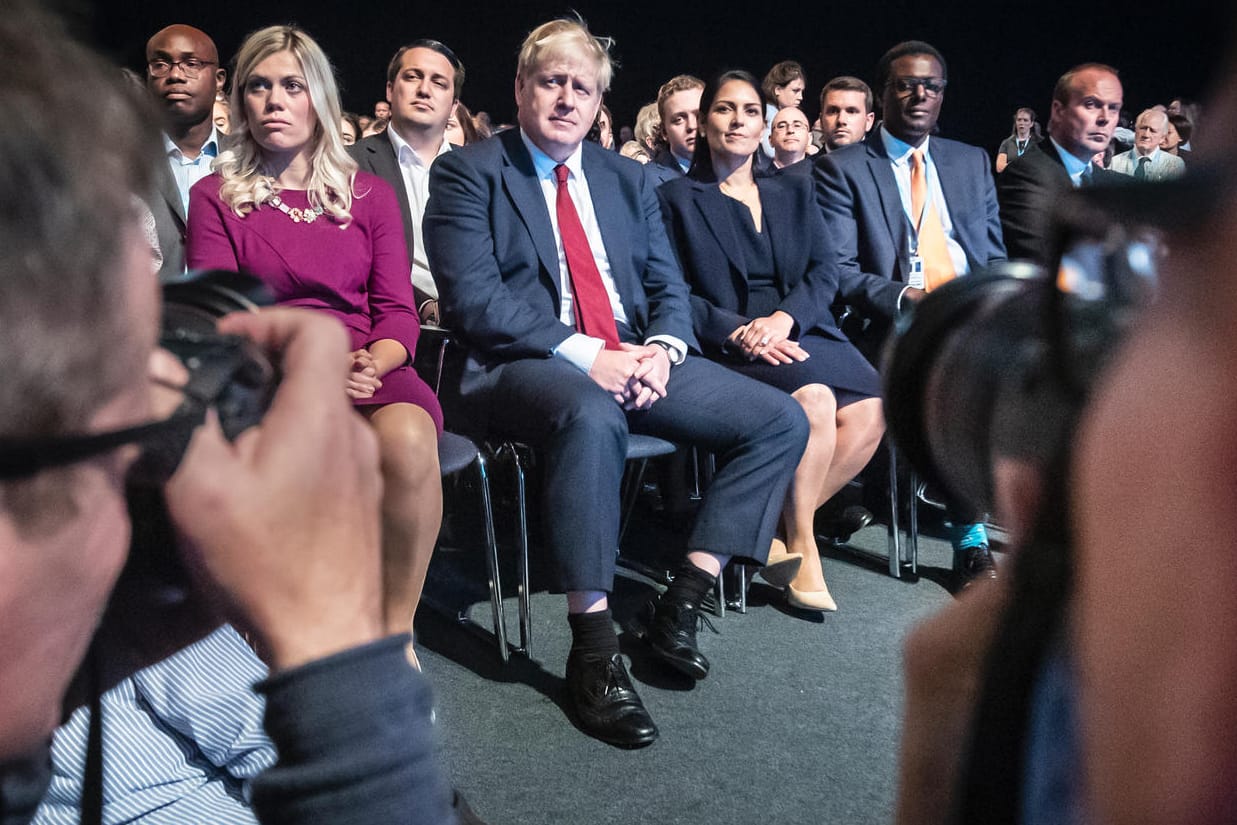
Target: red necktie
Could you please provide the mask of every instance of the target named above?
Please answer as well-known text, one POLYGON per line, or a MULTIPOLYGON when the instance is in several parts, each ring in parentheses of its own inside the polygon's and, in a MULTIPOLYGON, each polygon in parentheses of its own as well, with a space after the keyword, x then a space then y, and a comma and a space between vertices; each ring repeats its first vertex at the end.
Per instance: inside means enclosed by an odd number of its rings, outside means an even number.
POLYGON ((911 205, 912 217, 918 228, 918 252, 923 262, 926 292, 957 276, 949 254, 943 229, 938 212, 928 192, 926 177, 926 163, 922 150, 914 150, 910 156, 911 176, 911 205))
POLYGON ((554 169, 557 182, 556 207, 558 226, 564 249, 573 295, 573 307, 577 329, 584 334, 604 340, 606 349, 619 350, 619 340, 612 307, 586 235, 567 187, 568 168, 560 163, 554 169))

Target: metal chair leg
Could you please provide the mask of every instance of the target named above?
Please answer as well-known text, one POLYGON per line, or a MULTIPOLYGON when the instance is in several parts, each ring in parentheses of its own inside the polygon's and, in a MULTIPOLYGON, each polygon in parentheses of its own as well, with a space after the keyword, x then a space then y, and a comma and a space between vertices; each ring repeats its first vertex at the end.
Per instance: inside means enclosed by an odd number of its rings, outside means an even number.
POLYGON ((518 449, 512 447, 511 452, 516 484, 517 498, 518 536, 519 543, 517 561, 519 581, 518 586, 518 597, 520 628, 520 652, 527 656, 531 656, 531 593, 529 563, 529 549, 526 494, 526 476, 518 449))
POLYGON ((900 520, 900 504, 898 490, 898 473, 896 449, 891 443, 888 448, 889 458, 889 482, 890 514, 888 530, 888 559, 890 575, 896 578, 901 578, 900 563, 902 550, 899 520, 900 520))
POLYGON ((494 524, 487 461, 482 452, 478 450, 476 464, 486 537, 486 561, 489 578, 489 586, 495 636, 502 661, 506 663, 509 659, 506 631, 505 615, 502 598, 501 576, 499 566, 498 549, 494 524))

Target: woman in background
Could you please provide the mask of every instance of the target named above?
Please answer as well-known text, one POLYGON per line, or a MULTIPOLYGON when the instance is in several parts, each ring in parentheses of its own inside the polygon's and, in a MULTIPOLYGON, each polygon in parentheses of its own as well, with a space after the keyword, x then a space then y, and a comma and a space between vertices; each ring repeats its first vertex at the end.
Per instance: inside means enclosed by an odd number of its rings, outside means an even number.
POLYGON ((1002 172, 1008 164, 1020 156, 1033 144, 1038 143, 1041 139, 1035 112, 1029 108, 1024 107, 1017 110, 1014 117, 1012 133, 1000 144, 995 162, 995 169, 997 173, 1002 172))
MULTIPOLYGON (((399 209, 393 190, 378 177, 359 172, 344 148, 340 128, 342 115, 331 67, 320 47, 304 32, 290 26, 274 26, 251 33, 237 54, 233 93, 233 143, 214 163, 215 173, 192 187, 187 246, 188 267, 243 270, 262 278, 281 304, 310 308, 333 315, 345 326, 352 340, 348 366, 341 365, 341 388, 372 425, 380 446, 383 475, 384 613, 387 633, 409 632, 441 521, 441 492, 436 439, 441 430, 441 410, 433 393, 409 365, 419 335, 399 209)), ((410 642, 409 659, 418 665, 410 642)))

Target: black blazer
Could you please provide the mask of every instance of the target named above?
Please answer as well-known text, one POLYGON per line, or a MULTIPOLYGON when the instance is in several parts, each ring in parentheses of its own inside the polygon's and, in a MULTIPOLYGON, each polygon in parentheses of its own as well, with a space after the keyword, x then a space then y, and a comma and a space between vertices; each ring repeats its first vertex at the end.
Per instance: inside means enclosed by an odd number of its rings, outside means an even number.
MULTIPOLYGON (((997 179, 997 190, 1003 232, 1010 258, 1031 260, 1044 266, 1051 266, 1049 249, 1052 211, 1056 200, 1073 189, 1069 175, 1053 143, 1048 138, 1027 148, 1022 155, 1011 162, 997 179)), ((1093 183, 1106 185, 1123 183, 1124 175, 1092 165, 1093 183)))
MULTIPOLYGON (((694 329, 703 347, 717 354, 726 339, 736 328, 752 319, 740 312, 746 303, 748 283, 744 259, 731 207, 717 185, 684 178, 665 183, 658 191, 666 228, 690 287, 694 329)), ((778 308, 795 318, 798 334, 811 331, 839 341, 847 340, 835 323, 830 307, 838 291, 836 254, 816 202, 811 178, 799 176, 759 177, 763 230, 768 232, 774 256, 777 284, 784 297, 778 308)))

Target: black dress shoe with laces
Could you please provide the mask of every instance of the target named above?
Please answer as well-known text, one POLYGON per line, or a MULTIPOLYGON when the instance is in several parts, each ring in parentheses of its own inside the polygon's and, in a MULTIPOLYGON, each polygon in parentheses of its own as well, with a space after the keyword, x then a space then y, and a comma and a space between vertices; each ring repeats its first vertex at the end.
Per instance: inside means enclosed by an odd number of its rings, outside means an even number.
POLYGON ((959 568, 955 571, 958 581, 959 589, 965 590, 979 580, 990 579, 996 579, 998 575, 994 559, 987 544, 966 548, 962 552, 962 559, 959 568))
POLYGON ((656 740, 659 734, 656 726, 642 703, 631 682, 620 654, 616 653, 608 657, 598 654, 573 654, 568 657, 566 672, 567 702, 581 728, 590 735, 606 743, 625 748, 637 748, 647 746, 656 740))
POLYGON ((709 671, 709 662, 699 650, 697 644, 697 629, 700 622, 712 627, 700 611, 699 606, 686 599, 666 599, 668 593, 651 603, 652 615, 645 632, 645 638, 658 659, 675 669, 697 680, 705 679, 709 671))

